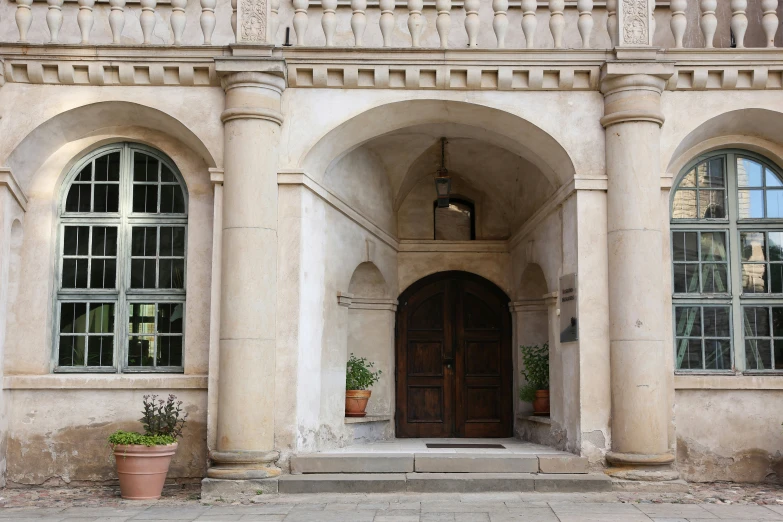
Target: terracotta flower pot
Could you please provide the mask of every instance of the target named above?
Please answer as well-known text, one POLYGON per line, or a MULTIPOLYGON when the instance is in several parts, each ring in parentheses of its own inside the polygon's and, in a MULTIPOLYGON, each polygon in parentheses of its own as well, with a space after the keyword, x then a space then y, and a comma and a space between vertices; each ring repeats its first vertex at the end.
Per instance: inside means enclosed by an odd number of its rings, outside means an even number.
POLYGON ((118 445, 114 447, 114 453, 120 485, 121 495, 123 499, 138 500, 160 499, 161 494, 171 460, 177 449, 178 443, 149 447, 141 445, 118 445))
POLYGON ((549 390, 537 390, 535 393, 535 398, 533 402, 534 414, 537 415, 550 415, 550 409, 549 390))
POLYGON ((366 416, 366 407, 371 394, 371 390, 346 390, 345 415, 347 417, 362 417, 366 416))

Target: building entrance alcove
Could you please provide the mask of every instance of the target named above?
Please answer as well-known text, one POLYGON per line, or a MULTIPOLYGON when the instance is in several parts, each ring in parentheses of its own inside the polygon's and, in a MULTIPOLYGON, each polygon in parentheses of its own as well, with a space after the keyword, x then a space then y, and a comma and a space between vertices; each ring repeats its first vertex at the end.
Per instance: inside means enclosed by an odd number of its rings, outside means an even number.
POLYGON ((513 368, 511 345, 511 318, 508 306, 509 298, 496 285, 477 275, 459 271, 447 271, 426 277, 413 284, 399 298, 396 334, 396 437, 510 437, 513 426, 512 396, 513 368))

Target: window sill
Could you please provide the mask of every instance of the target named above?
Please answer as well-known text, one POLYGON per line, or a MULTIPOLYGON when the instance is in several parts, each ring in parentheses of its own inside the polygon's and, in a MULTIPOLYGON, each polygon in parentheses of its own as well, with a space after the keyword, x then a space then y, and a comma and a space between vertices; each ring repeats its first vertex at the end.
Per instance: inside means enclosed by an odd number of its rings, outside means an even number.
POLYGON ((344 417, 344 424, 357 424, 366 423, 383 422, 387 422, 392 420, 392 415, 368 415, 364 417, 344 417))
POLYGON ((525 421, 534 423, 551 425, 551 420, 550 416, 546 415, 547 416, 541 415, 518 415, 517 420, 521 421, 525 421))
POLYGON ((167 390, 190 389, 207 389, 207 375, 157 374, 118 374, 54 374, 32 375, 12 375, 3 377, 3 389, 10 389, 28 390, 65 389, 87 390, 92 389, 146 389, 150 390, 163 389, 167 390))
POLYGON ((698 375, 674 375, 674 390, 783 390, 783 379, 780 374, 772 375, 750 375, 746 374, 734 375, 719 374, 707 375, 702 374, 698 375))

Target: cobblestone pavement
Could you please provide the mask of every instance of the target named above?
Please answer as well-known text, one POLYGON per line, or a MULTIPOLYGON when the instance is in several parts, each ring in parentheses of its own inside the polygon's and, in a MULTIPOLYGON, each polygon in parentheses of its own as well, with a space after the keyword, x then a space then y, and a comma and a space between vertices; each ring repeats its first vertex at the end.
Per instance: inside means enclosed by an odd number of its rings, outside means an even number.
POLYGON ((540 522, 719 522, 783 521, 783 486, 717 484, 691 484, 689 493, 656 493, 622 492, 591 494, 483 493, 471 494, 427 494, 423 493, 375 494, 259 495, 247 504, 229 504, 221 501, 209 506, 199 501, 198 485, 167 487, 161 500, 152 502, 123 501, 115 487, 67 488, 13 488, 0 491, 0 520, 68 522, 183 521, 214 522, 251 521, 318 522, 495 522, 517 521, 540 522))

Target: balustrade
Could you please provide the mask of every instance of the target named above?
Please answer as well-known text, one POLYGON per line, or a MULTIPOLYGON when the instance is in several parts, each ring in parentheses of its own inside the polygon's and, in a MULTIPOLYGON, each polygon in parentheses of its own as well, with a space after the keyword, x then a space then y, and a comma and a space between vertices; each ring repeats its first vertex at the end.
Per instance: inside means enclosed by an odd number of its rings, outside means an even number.
MULTIPOLYGON (((499 49, 510 47, 539 48, 604 48, 616 46, 619 39, 618 10, 620 0, 406 0, 398 5, 396 0, 268 0, 266 42, 282 45, 279 27, 284 25, 287 43, 289 29, 293 29, 291 44, 299 46, 311 45, 377 47, 492 47, 492 37, 480 32, 491 25, 494 35, 494 45, 499 49), (323 39, 310 27, 319 23, 323 39), (540 19, 549 27, 543 30, 539 26, 540 19), (455 16, 459 29, 451 27, 455 16)), ((33 24, 45 22, 49 43, 74 43, 73 23, 64 25, 64 19, 75 14, 79 40, 84 44, 106 43, 121 44, 127 23, 138 21, 136 27, 127 30, 141 36, 144 44, 192 45, 198 43, 211 46, 215 37, 220 45, 227 44, 228 21, 223 22, 225 28, 215 32, 221 21, 215 16, 219 3, 231 4, 231 28, 236 36, 237 0, 14 0, 16 7, 15 20, 20 42, 27 42, 33 24), (199 19, 190 21, 201 29, 201 42, 193 42, 193 31, 185 32, 193 12, 199 19), (168 25, 169 38, 155 32, 156 24, 162 20, 168 25), (96 2, 108 5, 109 9, 96 9, 96 2), (187 10, 188 2, 198 2, 194 10, 187 10), (137 13, 126 18, 126 11, 132 8, 137 13), (108 16, 108 23, 95 19, 108 16)), ((717 11, 721 0, 671 0, 659 3, 658 21, 668 22, 669 35, 656 34, 656 45, 663 47, 726 47, 729 30, 738 49, 752 42, 773 48, 780 23, 777 12, 779 0, 758 0, 755 8, 761 10, 761 18, 749 21, 749 0, 726 0, 731 11, 717 11)))

